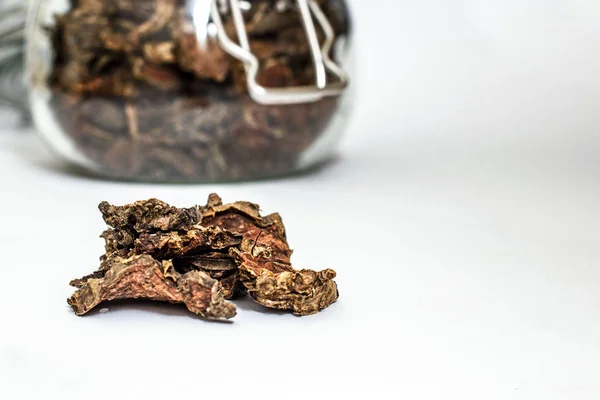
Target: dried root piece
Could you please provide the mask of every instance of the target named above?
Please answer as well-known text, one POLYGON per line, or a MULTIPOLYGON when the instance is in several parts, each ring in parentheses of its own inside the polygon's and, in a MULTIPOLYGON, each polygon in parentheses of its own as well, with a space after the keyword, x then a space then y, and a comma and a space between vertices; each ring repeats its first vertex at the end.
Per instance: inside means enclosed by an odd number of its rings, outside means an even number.
POLYGON ((105 241, 105 248, 108 255, 114 256, 127 257, 129 253, 135 242, 135 236, 131 233, 125 230, 112 229, 108 229, 102 233, 100 237, 102 237, 105 241))
MULTIPOLYGON (((200 219, 200 215, 195 208, 179 209, 156 199, 150 199, 145 201, 140 201, 123 206, 114 206, 106 202, 100 203, 99 208, 106 223, 113 228, 104 231, 101 236, 105 241, 106 254, 101 259, 105 259, 117 256, 125 258, 135 254, 144 254, 140 252, 134 253, 133 249, 136 244, 136 240, 142 235, 146 234, 136 246, 151 245, 147 242, 152 242, 155 246, 165 246, 170 243, 161 244, 158 238, 147 239, 150 234, 155 235, 162 232, 169 232, 174 233, 191 229, 200 219)), ((165 237, 160 234, 160 238, 165 237)))
POLYGON ((217 227, 212 227, 204 228, 199 226, 184 233, 175 232, 150 234, 146 233, 142 234, 135 242, 134 252, 137 254, 149 254, 154 258, 160 260, 171 259, 188 255, 200 255, 207 252, 222 250, 227 251, 228 248, 238 245, 241 241, 241 237, 232 234, 217 227))
POLYGON ((70 283, 78 289, 68 301, 78 315, 83 315, 101 302, 107 300, 137 298, 185 304, 192 311, 206 318, 229 318, 235 315, 235 307, 224 300, 247 292, 259 303, 267 307, 293 311, 297 315, 309 315, 324 309, 337 300, 338 294, 334 271, 329 269, 319 272, 308 270, 294 270, 290 261, 292 252, 287 242, 285 229, 279 213, 261 217, 258 205, 247 202, 224 204, 218 195, 211 194, 206 206, 179 209, 156 199, 146 200, 123 206, 114 206, 102 201, 99 207, 107 224, 112 226, 101 235, 106 241, 106 251, 98 271, 70 283))
POLYGON ((270 248, 259 241, 244 240, 240 249, 232 249, 231 253, 235 258, 240 268, 241 281, 255 301, 267 307, 285 310, 292 310, 294 314, 300 316, 314 314, 335 302, 339 296, 337 285, 333 280, 336 276, 335 271, 328 269, 318 272, 310 270, 296 270, 289 264, 279 262, 271 258, 270 248))
POLYGON ((268 240, 273 257, 281 261, 289 263, 289 259, 292 253, 287 242, 285 228, 280 215, 276 213, 262 217, 260 214, 260 207, 256 204, 248 202, 242 201, 224 205, 221 198, 216 194, 212 193, 209 197, 206 207, 200 207, 201 220, 200 224, 204 226, 216 226, 220 228, 252 240, 256 239, 259 235, 263 238, 263 242, 268 240))
POLYGON ((176 50, 179 62, 179 65, 182 70, 191 72, 201 79, 213 79, 218 82, 223 82, 227 77, 231 69, 232 61, 230 57, 221 49, 217 43, 209 41, 203 46, 200 45, 194 32, 185 31, 180 35, 176 50))
POLYGON ((68 301, 77 315, 83 315, 102 302, 117 299, 144 299, 174 303, 184 303, 189 310, 203 317, 216 319, 231 318, 236 315, 236 307, 231 303, 227 302, 219 292, 220 288, 218 282, 202 271, 191 271, 185 274, 178 273, 171 262, 160 262, 147 255, 143 255, 125 259, 116 259, 102 277, 89 277, 83 282, 75 282, 79 288, 68 301))
POLYGON ((103 215, 105 222, 112 227, 138 233, 161 231, 165 232, 170 231, 184 231, 189 229, 200 220, 200 216, 195 208, 187 208, 179 209, 157 199, 148 199, 150 200, 140 201, 124 206, 115 206, 111 205, 107 202, 100 203, 99 208, 103 215))
POLYGON ((209 198, 207 206, 199 209, 202 215, 202 225, 213 225, 241 235, 245 238, 239 246, 230 248, 230 255, 234 257, 239 267, 241 281, 248 292, 257 302, 267 307, 288 310, 292 310, 295 315, 308 315, 313 314, 327 307, 336 301, 339 296, 336 283, 332 280, 337 274, 331 269, 318 272, 310 270, 296 270, 291 266, 290 259, 292 252, 287 242, 285 231, 281 218, 278 213, 261 218, 258 205, 246 202, 239 202, 223 205, 219 196, 213 193, 209 198))
POLYGON ((235 261, 232 257, 226 254, 214 252, 196 256, 185 256, 172 260, 176 270, 182 273, 195 270, 206 272, 212 278, 218 280, 221 286, 221 292, 225 299, 229 299, 234 296, 245 292, 245 288, 241 282, 239 270, 235 261))
POLYGON ((245 290, 239 279, 239 271, 235 262, 229 254, 229 249, 240 245, 242 236, 230 232, 215 226, 203 227, 198 225, 186 232, 153 233, 155 234, 142 233, 135 241, 134 248, 130 251, 135 254, 148 254, 159 260, 173 260, 176 270, 182 273, 195 270, 204 272, 220 282, 222 295, 228 299, 245 290))
POLYGON ((132 71, 134 76, 150 85, 165 91, 173 90, 177 90, 181 88, 181 82, 176 72, 173 70, 162 66, 154 65, 146 61, 142 58, 137 58, 132 61, 132 71))
POLYGON ((151 199, 120 207, 111 205, 105 202, 101 203, 100 207, 106 222, 114 227, 105 231, 101 236, 105 239, 106 254, 102 258, 101 271, 108 269, 112 258, 117 257, 125 258, 146 254, 157 260, 172 260, 178 273, 186 273, 195 270, 204 272, 221 283, 221 292, 225 298, 230 298, 245 291, 239 279, 239 271, 232 257, 228 255, 229 248, 240 245, 242 237, 215 226, 204 227, 195 223, 201 218, 198 208, 178 209, 156 199, 151 199))
POLYGON ((143 50, 143 54, 146 59, 151 63, 158 64, 169 64, 175 62, 175 47, 173 42, 166 41, 164 42, 149 42, 144 45, 143 50))

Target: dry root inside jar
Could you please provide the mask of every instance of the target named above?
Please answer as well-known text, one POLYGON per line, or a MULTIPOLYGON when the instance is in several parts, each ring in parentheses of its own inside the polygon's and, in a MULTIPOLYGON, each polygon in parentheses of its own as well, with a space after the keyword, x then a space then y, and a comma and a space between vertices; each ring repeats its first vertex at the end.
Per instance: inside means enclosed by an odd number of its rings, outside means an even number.
MULTIPOLYGON (((190 11, 190 0, 70 0, 71 10, 56 17, 55 25, 50 31, 54 58, 48 84, 52 92, 50 104, 61 127, 84 155, 106 173, 122 177, 155 180, 221 180, 244 179, 283 174, 295 169, 299 156, 310 147, 324 131, 338 107, 338 98, 333 97, 310 103, 270 106, 258 104, 248 96, 243 65, 223 51, 215 38, 209 37, 202 45, 190 11)), ((289 2, 261 0, 248 2, 244 17, 252 51, 259 58, 261 67, 257 79, 260 84, 269 87, 285 87, 312 84, 315 80, 310 51, 299 14, 289 2)), ((342 1, 318 1, 338 36, 348 33, 348 23, 342 1)), ((224 16, 225 29, 231 37, 236 37, 232 19, 224 16)))

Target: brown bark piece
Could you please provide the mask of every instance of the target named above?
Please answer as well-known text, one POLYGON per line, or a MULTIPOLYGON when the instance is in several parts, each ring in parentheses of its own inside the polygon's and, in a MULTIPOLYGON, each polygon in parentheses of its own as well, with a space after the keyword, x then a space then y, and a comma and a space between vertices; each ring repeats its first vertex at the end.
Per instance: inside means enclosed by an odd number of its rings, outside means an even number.
POLYGON ((175 270, 170 262, 161 263, 146 254, 128 259, 116 260, 102 278, 91 278, 86 280, 68 301, 77 315, 84 315, 103 301, 108 301, 118 299, 143 299, 185 304, 189 310, 203 317, 216 319, 231 318, 236 315, 236 307, 231 303, 227 302, 219 292, 220 288, 218 282, 202 271, 192 271, 185 274, 180 274, 175 270))
POLYGON ((332 280, 337 274, 331 269, 318 272, 310 270, 295 270, 291 265, 290 259, 292 252, 287 242, 284 225, 278 213, 261 218, 258 205, 247 202, 239 202, 223 205, 221 198, 215 194, 210 194, 207 206, 199 208, 202 215, 202 225, 217 226, 245 237, 240 246, 230 248, 230 255, 234 257, 239 267, 241 281, 248 292, 257 302, 267 307, 294 311, 295 315, 308 315, 313 314, 331 305, 339 296, 336 283, 332 280))
POLYGON ((143 54, 146 59, 151 63, 158 64, 169 64, 175 62, 175 47, 173 42, 149 42, 143 45, 143 54))
POLYGON ((187 208, 179 209, 157 199, 150 199, 123 206, 115 206, 111 205, 107 202, 100 203, 99 208, 103 215, 105 222, 112 227, 138 233, 162 231, 184 231, 190 228, 200 220, 200 215, 195 208, 187 208))
POLYGON ((271 243, 272 249, 277 256, 285 260, 289 260, 292 252, 287 243, 285 228, 281 216, 277 213, 271 214, 264 217, 260 215, 260 207, 256 204, 244 201, 240 201, 229 204, 223 204, 222 199, 214 193, 209 196, 207 205, 198 209, 201 216, 201 220, 200 224, 204 226, 216 226, 249 239, 255 239, 260 235, 264 235, 273 239, 271 243))
POLYGON ((176 71, 173 70, 166 67, 157 66, 147 62, 142 58, 137 58, 132 63, 132 71, 134 76, 152 86, 165 91, 170 91, 179 89, 182 83, 176 71))
POLYGON ((278 262, 272 258, 269 246, 259 241, 244 240, 240 249, 232 248, 231 253, 235 258, 239 265, 242 282, 255 301, 267 307, 285 310, 290 310, 296 315, 301 316, 315 314, 335 302, 339 296, 337 285, 333 280, 336 276, 335 271, 328 269, 318 272, 310 270, 296 270, 289 264, 278 262))
POLYGON ((229 299, 236 295, 243 293, 246 290, 240 280, 240 275, 239 270, 235 261, 232 257, 227 254, 215 252, 196 256, 185 256, 173 260, 173 264, 178 272, 183 273, 190 271, 197 270, 205 272, 214 279, 218 280, 221 286, 221 292, 225 299, 229 299))
POLYGON ((223 250, 227 251, 228 248, 239 245, 241 241, 241 237, 232 234, 217 227, 197 227, 184 232, 155 233, 153 234, 143 233, 135 240, 134 251, 137 254, 149 254, 154 258, 159 260, 172 259, 188 255, 200 255, 207 252, 223 250))
POLYGON ((133 246, 135 240, 135 236, 131 233, 125 230, 112 229, 108 229, 101 234, 101 238, 105 239, 106 245, 105 247, 107 252, 111 253, 118 250, 123 249, 127 249, 133 246))
MULTIPOLYGON (((221 294, 227 299, 245 291, 239 279, 239 271, 235 262, 228 252, 229 248, 240 245, 242 237, 215 226, 204 227, 200 225, 193 225, 202 218, 197 208, 180 209, 156 199, 150 199, 125 206, 113 206, 105 202, 101 203, 100 208, 107 223, 115 227, 105 231, 101 236, 105 241, 106 254, 102 258, 103 262, 100 270, 90 276, 95 276, 110 268, 113 257, 127 257, 146 254, 157 260, 172 260, 178 272, 185 273, 195 270, 204 272, 221 283, 221 294)), ((76 282, 85 281, 87 276, 76 282)))
POLYGON ((179 209, 157 199, 144 200, 123 206, 115 206, 103 201, 99 207, 106 223, 112 226, 100 236, 105 240, 106 253, 98 271, 70 283, 78 289, 68 301, 78 315, 84 314, 102 301, 115 299, 134 298, 185 303, 191 311, 208 318, 229 318, 235 314, 235 307, 224 301, 247 291, 258 303, 267 307, 293 311, 297 315, 309 315, 324 309, 337 300, 338 294, 334 271, 330 269, 318 272, 310 270, 294 270, 290 261, 292 252, 287 242, 285 229, 280 214, 261 216, 258 205, 243 201, 225 205, 217 194, 210 194, 207 205, 179 209))
POLYGON ((217 43, 213 41, 209 41, 202 47, 193 31, 181 33, 177 46, 177 55, 181 69, 194 73, 198 78, 205 79, 213 79, 218 82, 223 82, 229 74, 232 62, 230 57, 223 51, 217 43))

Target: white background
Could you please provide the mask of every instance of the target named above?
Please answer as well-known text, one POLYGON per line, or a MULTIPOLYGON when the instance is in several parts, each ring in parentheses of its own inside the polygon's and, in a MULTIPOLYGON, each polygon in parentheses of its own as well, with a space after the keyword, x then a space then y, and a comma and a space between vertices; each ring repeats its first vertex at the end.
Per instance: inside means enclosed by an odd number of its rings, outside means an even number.
POLYGON ((374 0, 353 2, 357 25, 358 91, 355 113, 336 162, 316 174, 263 183, 181 186, 111 183, 75 174, 54 158, 34 135, 18 131, 15 118, 5 111, 0 135, 0 238, 2 288, 0 292, 0 399, 215 398, 307 399, 361 397, 381 399, 599 399, 600 389, 600 2, 593 0, 374 0), (72 293, 67 281, 92 271, 102 250, 101 231, 105 228, 95 205, 105 199, 117 204, 155 196, 180 206, 204 202, 210 191, 218 191, 226 201, 245 199, 260 203, 265 212, 279 211, 284 216, 297 267, 337 269, 341 300, 319 315, 302 318, 262 310, 250 301, 238 302, 239 312, 233 323, 211 323, 193 317, 182 308, 141 303, 108 304, 109 312, 77 318, 64 301, 72 293))

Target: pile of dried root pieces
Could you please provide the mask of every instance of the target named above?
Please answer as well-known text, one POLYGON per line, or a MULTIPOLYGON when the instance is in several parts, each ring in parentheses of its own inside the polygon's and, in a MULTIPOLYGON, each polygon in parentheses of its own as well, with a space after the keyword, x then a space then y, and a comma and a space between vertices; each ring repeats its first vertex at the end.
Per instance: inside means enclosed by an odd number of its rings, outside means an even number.
POLYGON ((236 315, 236 306, 227 300, 247 293, 257 302, 266 307, 291 311, 296 315, 310 315, 322 310, 338 299, 337 284, 332 280, 336 275, 335 271, 328 269, 318 272, 310 270, 295 270, 289 261, 292 251, 289 247, 281 217, 277 214, 261 217, 258 205, 247 202, 224 204, 218 195, 210 194, 207 205, 188 208, 175 208, 155 198, 123 206, 114 206, 102 201, 99 207, 105 221, 110 227, 101 236, 105 241, 106 254, 101 257, 101 266, 96 272, 70 283, 78 290, 67 300, 77 315, 83 315, 104 301, 119 299, 142 299, 184 304, 192 312, 209 319, 228 319, 236 315))

